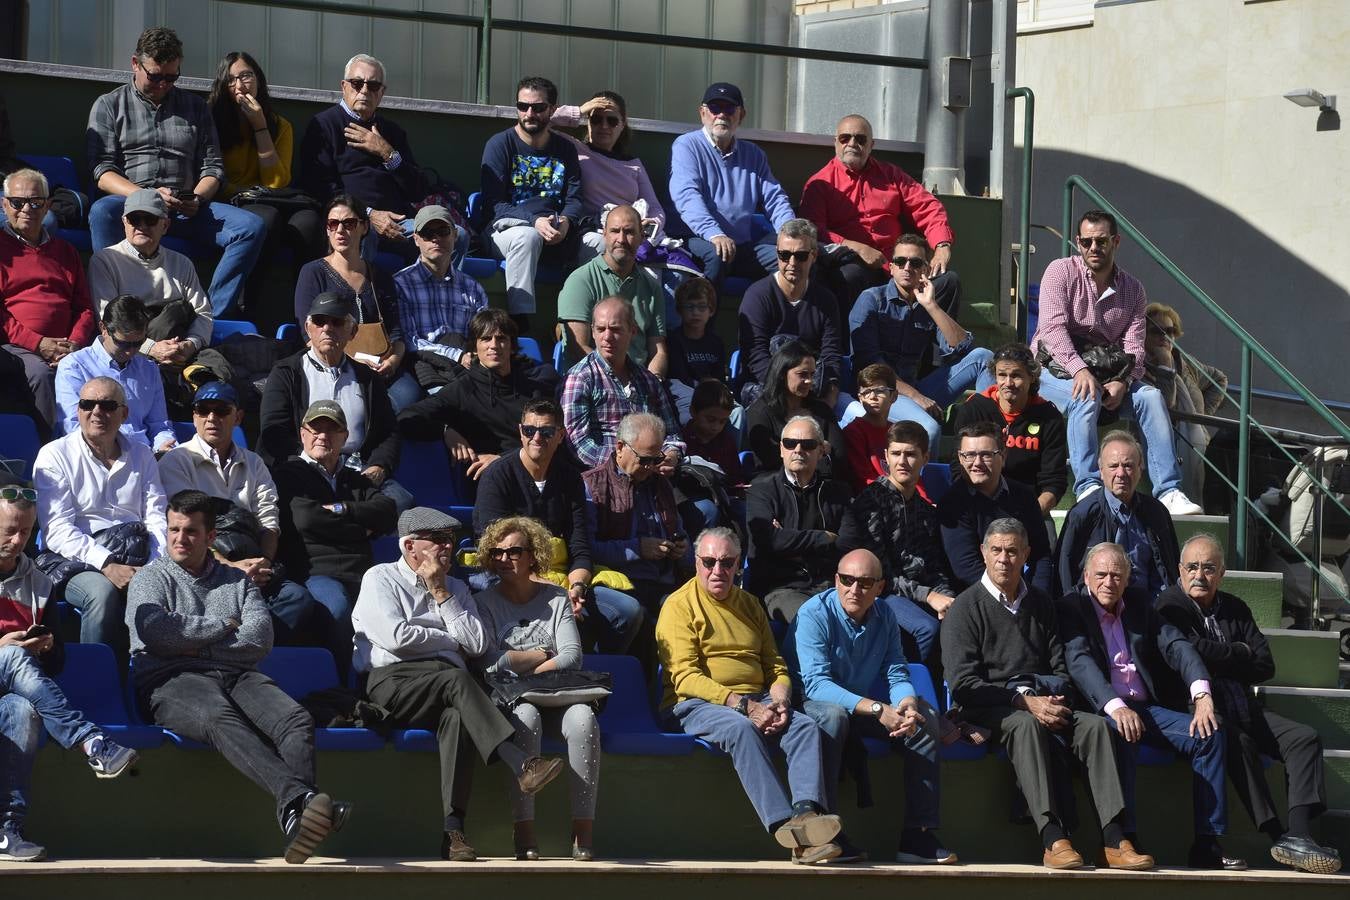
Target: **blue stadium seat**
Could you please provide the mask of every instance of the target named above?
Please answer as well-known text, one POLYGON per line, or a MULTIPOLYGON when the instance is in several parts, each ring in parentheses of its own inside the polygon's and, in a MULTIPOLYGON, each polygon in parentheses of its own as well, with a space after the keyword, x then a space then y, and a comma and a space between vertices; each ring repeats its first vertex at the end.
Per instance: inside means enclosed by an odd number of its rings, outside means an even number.
MULTIPOLYGON (((195 426, 192 422, 176 422, 171 422, 175 438, 180 444, 190 441, 196 435, 195 426)), ((236 426, 233 433, 233 439, 236 446, 248 448, 246 437, 242 426, 236 426)))
POLYGON ((696 746, 695 738, 685 734, 671 734, 661 731, 649 705, 645 680, 638 660, 630 656, 589 654, 584 657, 583 666, 589 670, 610 672, 613 680, 613 692, 599 718, 603 752, 621 755, 680 756, 691 754, 696 746))
POLYGON ((738 349, 732 351, 729 362, 731 383, 735 384, 740 373, 741 351, 738 349))
MULTIPOLYGON (((141 717, 137 704, 136 689, 136 672, 135 659, 133 658, 130 665, 128 676, 123 693, 125 705, 132 723, 145 727, 152 727, 161 732, 166 740, 179 749, 188 750, 207 750, 212 749, 206 744, 180 735, 170 729, 148 725, 141 717)), ((75 645, 67 644, 68 648, 75 645)))
MULTIPOLYGON (((325 648, 284 646, 275 648, 257 665, 260 671, 274 680, 289 697, 299 701, 312 692, 340 686, 334 659, 325 648)), ((385 740, 379 733, 367 728, 337 728, 315 727, 316 748, 320 750, 375 751, 383 748, 385 740)))
MULTIPOLYGON (((460 268, 466 274, 480 281, 484 280, 493 276, 503 269, 504 265, 503 261, 492 257, 466 257, 462 262, 460 268)), ((470 223, 475 222, 478 211, 480 193, 474 192, 468 196, 467 209, 470 223)), ((484 247, 485 252, 492 253, 491 249, 484 247)), ((472 240, 472 229, 470 232, 472 240)))
POLYGON ((157 727, 133 723, 121 694, 121 683, 114 654, 108 645, 67 643, 65 647, 66 659, 63 671, 56 679, 72 708, 81 711, 86 718, 100 726, 111 739, 128 747, 143 749, 160 746, 165 738, 164 731, 157 727))
POLYGON ((21 475, 31 479, 34 462, 41 445, 35 423, 28 416, 16 414, 0 414, 0 458, 25 461, 26 469, 21 475))
MULTIPOLYGON (((916 663, 909 663, 908 668, 911 682, 918 696, 925 701, 935 710, 942 710, 944 705, 939 703, 936 689, 930 672, 926 666, 916 663)), ((986 746, 976 746, 963 742, 958 742, 948 746, 941 747, 939 751, 940 759, 946 761, 958 761, 977 760, 985 756, 988 751, 986 746)), ((870 757, 884 757, 892 752, 888 741, 872 738, 863 738, 870 757)), ((878 675, 871 692, 874 697, 889 699, 889 688, 883 672, 878 675)))
POLYGON ((212 346, 220 344, 227 338, 235 334, 258 335, 259 333, 254 323, 249 321, 218 319, 214 319, 211 341, 212 346))
POLYGON ((952 476, 950 464, 931 462, 925 465, 921 473, 921 482, 928 499, 936 505, 952 486, 952 476))
POLYGON ((372 539, 372 553, 375 563, 387 563, 396 561, 399 556, 399 538, 394 534, 386 534, 372 539))
POLYGON ((404 441, 401 448, 400 461, 394 477, 400 484, 415 493, 418 504, 446 510, 459 517, 453 508, 468 509, 471 517, 471 507, 465 505, 470 502, 460 489, 463 481, 462 467, 451 467, 445 447, 441 441, 404 441))
POLYGON ((526 356, 538 364, 543 364, 543 359, 542 352, 539 344, 537 340, 528 336, 521 336, 517 340, 520 351, 526 356))
POLYGON ((304 337, 297 323, 284 323, 278 327, 275 337, 276 340, 283 341, 290 340, 303 341, 304 337))
MULTIPOLYGON (((23 154, 20 158, 30 166, 43 173, 49 184, 49 190, 60 186, 84 193, 83 182, 72 159, 64 156, 54 156, 23 154)), ((56 234, 73 245, 79 250, 92 251, 92 244, 90 234, 86 226, 78 228, 58 228, 56 234)), ((87 220, 88 209, 81 209, 81 221, 87 220)))
POLYGON ((560 375, 565 376, 567 372, 564 362, 564 341, 559 341, 554 344, 551 358, 554 368, 560 375))

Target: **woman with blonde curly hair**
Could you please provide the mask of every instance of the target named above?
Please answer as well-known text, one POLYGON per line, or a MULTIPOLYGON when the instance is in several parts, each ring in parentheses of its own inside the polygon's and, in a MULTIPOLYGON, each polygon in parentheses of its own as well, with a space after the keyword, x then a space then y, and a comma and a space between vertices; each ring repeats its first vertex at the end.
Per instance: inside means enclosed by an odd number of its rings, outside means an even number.
MULTIPOLYGON (((478 661, 489 672, 511 671, 518 675, 582 668, 582 647, 567 591, 542 578, 550 563, 552 534, 536 519, 512 516, 489 524, 480 539, 477 553, 489 571, 499 577, 497 584, 475 596, 489 649, 478 661)), ((540 747, 544 726, 552 733, 559 733, 568 746, 574 860, 590 861, 600 759, 600 737, 594 709, 583 703, 543 709, 522 701, 507 714, 516 729, 515 743, 523 749, 540 747)), ((513 784, 510 788, 517 860, 534 860, 540 858, 534 828, 534 800, 513 784)))

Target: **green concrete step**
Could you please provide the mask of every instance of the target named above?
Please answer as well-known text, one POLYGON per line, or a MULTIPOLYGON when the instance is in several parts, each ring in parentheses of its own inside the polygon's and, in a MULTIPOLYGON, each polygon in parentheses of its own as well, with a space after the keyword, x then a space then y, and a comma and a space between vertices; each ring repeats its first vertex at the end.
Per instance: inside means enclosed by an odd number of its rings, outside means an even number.
POLYGON ((1322 688, 1338 688, 1340 683, 1339 656, 1339 633, 1283 629, 1266 629, 1262 631, 1269 642, 1276 665, 1276 674, 1270 684, 1280 686, 1322 688))
POLYGON ((1325 780, 1329 808, 1350 811, 1350 751, 1340 750, 1326 750, 1323 755, 1325 780))
POLYGON ((1179 545, 1184 545, 1186 541, 1197 534, 1207 533, 1217 538, 1224 547, 1228 546, 1230 523, 1228 518, 1224 516, 1208 515, 1173 516, 1173 525, 1178 537, 1179 545))
POLYGON ((1267 709, 1314 728, 1321 738, 1326 750, 1350 750, 1350 690, 1338 689, 1258 686, 1255 690, 1267 709))
POLYGON ((995 349, 1016 339, 1016 330, 1014 326, 1000 322, 998 304, 991 302, 972 302, 964 300, 959 313, 960 324, 971 332, 977 346, 995 349))
POLYGON ((1280 629, 1283 600, 1283 574, 1274 572, 1230 570, 1224 576, 1222 590, 1242 598, 1252 611, 1255 622, 1262 629, 1280 629))

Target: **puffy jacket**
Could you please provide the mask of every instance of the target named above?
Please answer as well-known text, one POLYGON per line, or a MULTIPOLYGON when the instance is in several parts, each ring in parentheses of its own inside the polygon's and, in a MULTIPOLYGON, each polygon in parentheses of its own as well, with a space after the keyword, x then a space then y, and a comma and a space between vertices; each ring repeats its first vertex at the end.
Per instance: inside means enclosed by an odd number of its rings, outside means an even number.
POLYGON ((880 557, 889 591, 923 604, 931 590, 955 597, 944 551, 936 509, 917 491, 907 500, 889 480, 879 480, 867 486, 848 508, 839 533, 839 552, 846 553, 859 548, 869 549, 880 557))

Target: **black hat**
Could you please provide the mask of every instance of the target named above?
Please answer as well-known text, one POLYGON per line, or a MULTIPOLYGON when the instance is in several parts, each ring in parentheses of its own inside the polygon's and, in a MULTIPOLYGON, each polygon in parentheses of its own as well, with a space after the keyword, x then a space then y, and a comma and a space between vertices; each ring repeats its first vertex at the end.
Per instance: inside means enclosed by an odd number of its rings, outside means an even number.
POLYGON ((354 299, 344 298, 333 292, 324 292, 317 295, 314 299, 308 315, 313 316, 322 315, 332 317, 346 317, 355 321, 357 317, 357 308, 354 299))
POLYGON ((721 82, 712 84, 706 89, 701 102, 705 104, 715 100, 733 101, 738 107, 744 107, 744 102, 740 89, 734 84, 721 82))

